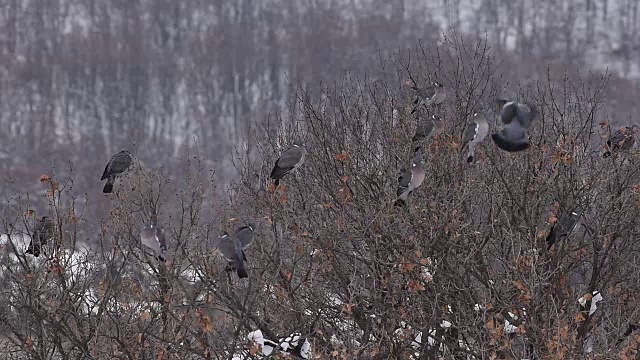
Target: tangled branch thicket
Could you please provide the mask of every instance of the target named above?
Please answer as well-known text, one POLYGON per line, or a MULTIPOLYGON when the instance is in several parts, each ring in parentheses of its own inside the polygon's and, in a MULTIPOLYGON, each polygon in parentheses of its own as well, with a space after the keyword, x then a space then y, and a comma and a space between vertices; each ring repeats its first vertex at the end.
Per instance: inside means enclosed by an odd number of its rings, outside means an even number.
MULTIPOLYGON (((340 82, 297 90, 285 110, 270 117, 250 134, 254 146, 234 159, 239 176, 229 190, 229 204, 215 197, 216 189, 199 156, 186 156, 181 181, 171 181, 165 172, 137 166, 122 181, 117 195, 110 202, 110 217, 95 222, 84 218, 73 195, 72 179, 58 185, 53 177, 42 179, 48 193, 43 200, 30 196, 13 198, 15 214, 5 214, 1 267, 0 351, 9 359, 198 359, 262 358, 270 345, 280 357, 388 359, 583 358, 585 352, 635 358, 638 338, 622 336, 629 325, 638 322, 637 238, 640 197, 638 157, 634 152, 604 159, 600 156, 601 138, 611 124, 601 123, 606 76, 566 77, 561 84, 550 81, 510 86, 539 110, 530 132, 532 148, 516 155, 499 151, 489 139, 476 152, 480 162, 468 167, 460 157, 460 138, 476 106, 490 104, 506 85, 486 43, 466 44, 454 35, 435 47, 420 46, 392 61, 382 61, 379 75, 359 78, 346 74, 340 82), (398 175, 413 159, 410 139, 415 129, 408 78, 424 83, 436 77, 447 85, 448 101, 441 110, 446 130, 432 140, 424 152, 428 177, 409 199, 407 209, 393 206, 398 175), (243 281, 225 270, 226 263, 211 245, 221 232, 247 220, 258 224, 256 242, 247 251, 249 278, 243 281), (31 203, 44 200, 56 225, 55 248, 38 260, 23 254, 35 219, 31 203), (298 137, 305 138, 308 153, 305 165, 283 179, 283 188, 270 189, 268 175, 278 154, 298 137), (168 229, 169 259, 165 265, 140 249, 139 228, 156 220, 168 229), (547 250, 545 239, 552 224, 579 205, 584 212, 577 232, 547 250), (588 305, 596 293, 603 298, 590 314, 588 305)), ((489 119, 492 133, 498 125, 495 116, 489 119)))

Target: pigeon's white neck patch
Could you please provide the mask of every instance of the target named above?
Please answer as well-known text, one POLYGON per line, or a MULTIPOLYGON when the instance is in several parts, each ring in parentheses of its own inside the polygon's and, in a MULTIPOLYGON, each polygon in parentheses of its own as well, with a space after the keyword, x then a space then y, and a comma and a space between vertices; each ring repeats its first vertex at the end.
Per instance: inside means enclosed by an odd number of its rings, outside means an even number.
POLYGON ((580 215, 578 213, 574 211, 573 213, 572 211, 572 215, 576 216, 580 215))

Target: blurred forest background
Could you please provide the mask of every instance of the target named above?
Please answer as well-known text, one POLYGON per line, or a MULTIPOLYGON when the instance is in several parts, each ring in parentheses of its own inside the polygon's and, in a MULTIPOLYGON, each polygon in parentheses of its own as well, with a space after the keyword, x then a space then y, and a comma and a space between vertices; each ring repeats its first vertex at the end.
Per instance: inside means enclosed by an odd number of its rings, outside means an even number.
POLYGON ((279 346, 306 358, 338 358, 503 359, 583 358, 615 352, 622 358, 636 358, 640 346, 638 280, 640 197, 636 149, 604 159, 592 148, 601 146, 598 130, 637 123, 640 29, 637 0, 393 0, 332 1, 246 0, 0 0, 0 196, 4 223, 0 251, 0 345, 8 359, 227 359, 256 358, 279 346), (511 92, 526 83, 526 96, 540 111, 530 132, 532 148, 519 154, 502 153, 488 138, 478 151, 480 163, 472 168, 461 163, 458 143, 475 105, 496 97, 507 82, 511 92), (416 129, 406 79, 411 74, 423 85, 434 72, 447 85, 446 131, 426 147, 427 178, 403 210, 389 205, 395 200, 399 169, 410 164, 409 140, 416 129), (256 223, 256 242, 247 251, 249 279, 239 281, 211 246, 221 233, 249 220, 256 223), (299 135, 305 138, 309 151, 305 164, 284 179, 284 191, 267 192, 267 177, 277 156, 299 135), (99 177, 111 156, 126 147, 141 163, 116 184, 114 195, 104 195, 99 177), (139 229, 155 219, 166 228, 169 247, 166 265, 140 250, 139 229), (47 213, 57 224, 47 257, 23 256, 36 219, 47 213), (548 247, 545 241, 552 225, 578 207, 584 208, 583 225, 570 240, 548 247), (92 251, 78 250, 81 243, 91 243, 92 251))
POLYGON ((562 80, 565 70, 612 72, 605 114, 615 122, 625 123, 637 110, 640 38, 635 36, 640 28, 637 0, 551 0, 542 2, 494 0, 364 0, 360 1, 270 0, 260 1, 86 0, 0 0, 0 139, 1 195, 7 201, 17 193, 42 191, 37 179, 55 167, 57 176, 69 175, 71 162, 75 174, 74 191, 92 198, 102 208, 99 177, 108 159, 122 148, 128 148, 149 167, 168 166, 170 176, 179 176, 173 167, 181 161, 179 155, 197 147, 222 184, 237 173, 230 162, 233 147, 252 146, 248 131, 284 104, 296 85, 330 82, 350 70, 360 75, 368 71, 375 77, 381 71, 380 60, 391 58, 399 51, 415 48, 419 41, 430 45, 450 26, 472 41, 488 37, 493 55, 504 64, 499 70, 511 82, 542 78, 549 66, 552 77, 562 80))

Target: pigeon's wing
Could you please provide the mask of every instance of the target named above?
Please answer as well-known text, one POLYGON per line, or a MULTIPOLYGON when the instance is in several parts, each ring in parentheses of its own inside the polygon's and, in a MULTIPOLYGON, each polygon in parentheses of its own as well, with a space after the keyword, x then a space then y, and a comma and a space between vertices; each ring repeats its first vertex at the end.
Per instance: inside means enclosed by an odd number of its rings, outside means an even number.
POLYGON ((126 152, 122 151, 114 156, 114 160, 111 165, 110 171, 117 174, 121 173, 128 169, 132 162, 132 157, 126 152))
POLYGON ((220 237, 220 243, 218 244, 218 248, 224 257, 228 259, 232 263, 240 278, 244 278, 249 277, 244 266, 244 254, 239 240, 234 237, 226 233, 220 237))
POLYGON ((110 175, 109 176, 110 171, 110 167, 113 160, 112 158, 105 167, 105 168, 100 180, 103 181, 101 180, 107 179, 110 175))
POLYGON ((517 120, 523 128, 529 128, 531 124, 535 117, 535 113, 534 109, 535 109, 532 105, 524 103, 517 103, 517 120))
POLYGON ((223 234, 220 238, 218 245, 219 250, 226 259, 233 260, 236 256, 236 252, 237 248, 236 239, 228 234, 223 234))
POLYGON ((416 165, 416 166, 412 167, 410 183, 410 188, 414 189, 418 188, 421 185, 425 178, 426 174, 425 170, 421 163, 416 165))
MULTIPOLYGON (((161 243, 159 235, 162 232, 155 231, 158 229, 154 227, 147 226, 141 230, 140 235, 141 240, 142 244, 151 249, 152 249, 155 255, 158 256, 163 254, 161 243)), ((164 237, 162 234, 162 239, 164 242, 164 237)), ((166 250, 166 243, 165 248, 166 250)))
POLYGON ((612 134, 610 138, 607 142, 608 147, 612 150, 629 150, 633 145, 635 141, 632 131, 628 128, 624 128, 624 130, 618 129, 612 134))
POLYGON ((101 181, 111 176, 119 174, 127 170, 132 163, 132 158, 129 153, 123 150, 118 153, 111 158, 105 169, 101 178, 101 181))
POLYGON ((163 256, 163 258, 166 253, 167 249, 167 243, 166 241, 164 229, 157 227, 156 230, 156 234, 160 248, 161 253, 159 253, 163 256))
POLYGON ((292 147, 283 152, 281 156, 278 161, 278 166, 283 168, 292 167, 292 168, 298 166, 303 159, 304 153, 302 147, 292 147))
POLYGON ((432 132, 434 129, 434 122, 430 119, 421 119, 418 123, 416 130, 416 132, 412 139, 413 142, 424 140, 429 137, 429 136, 432 132))
POLYGON ((580 215, 576 211, 572 211, 571 213, 562 217, 553 225, 549 234, 546 240, 548 249, 557 241, 567 237, 572 233, 579 223, 580 215))
POLYGON ((411 182, 412 174, 411 170, 409 169, 410 170, 405 170, 405 171, 401 177, 399 178, 399 182, 397 192, 397 196, 398 196, 402 195, 409 186, 411 182))
POLYGON ((38 222, 34 231, 34 236, 39 240, 40 244, 46 244, 48 240, 53 237, 54 229, 54 225, 52 220, 48 218, 44 217, 38 222))
POLYGON ((472 121, 467 127, 463 135, 462 144, 462 148, 464 149, 475 137, 477 133, 478 129, 478 125, 479 124, 474 121, 472 121))
POLYGON ((551 229, 546 239, 547 246, 547 250, 549 250, 555 243, 557 239, 556 226, 556 224, 555 224, 553 225, 552 225, 551 229))
POLYGON ((254 237, 254 231, 252 227, 248 226, 242 226, 236 231, 235 236, 240 242, 242 244, 242 248, 243 250, 247 248, 253 241, 254 237))
POLYGON ((304 150, 300 147, 291 147, 283 152, 277 161, 273 169, 271 174, 271 178, 277 179, 281 178, 296 167, 300 165, 304 160, 304 150))
POLYGON ((505 124, 510 124, 517 115, 518 113, 518 107, 516 102, 511 101, 504 104, 504 105, 500 111, 499 116, 500 120, 505 124))
POLYGON ((520 127, 518 123, 514 122, 505 126, 502 130, 498 132, 491 135, 494 142, 500 149, 510 152, 517 152, 522 151, 528 149, 530 145, 528 140, 524 133, 524 129, 520 127))

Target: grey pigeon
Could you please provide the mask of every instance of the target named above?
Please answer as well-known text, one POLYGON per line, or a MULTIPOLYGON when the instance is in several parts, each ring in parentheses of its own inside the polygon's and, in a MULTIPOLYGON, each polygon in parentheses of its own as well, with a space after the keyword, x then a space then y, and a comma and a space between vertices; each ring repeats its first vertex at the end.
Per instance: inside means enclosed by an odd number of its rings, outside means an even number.
POLYGON ((166 254, 167 246, 164 231, 161 227, 152 224, 147 226, 146 226, 141 230, 140 235, 142 244, 151 249, 152 249, 157 259, 164 262, 166 254))
POLYGON ((444 123, 440 115, 434 113, 430 118, 424 119, 419 119, 417 125, 416 132, 412 139, 412 142, 414 146, 414 151, 416 152, 431 139, 432 136, 442 133, 444 129, 444 123))
POLYGON ((419 150, 416 154, 410 169, 405 171, 398 179, 399 183, 397 193, 398 198, 394 205, 398 206, 406 205, 406 201, 410 193, 420 186, 424 180, 426 175, 424 165, 420 152, 419 150))
POLYGON ((552 226, 550 232, 546 239, 547 247, 548 251, 554 244, 567 237, 571 234, 578 225, 580 220, 581 212, 579 209, 575 209, 570 213, 562 217, 555 222, 552 226))
POLYGON ((245 258, 244 255, 241 241, 236 237, 224 232, 222 236, 220 237, 218 247, 223 256, 229 260, 232 268, 236 270, 239 278, 247 278, 248 274, 245 268, 244 263, 245 258))
POLYGON ((131 155, 128 150, 124 149, 112 157, 109 162, 106 166, 100 181, 107 179, 107 181, 103 189, 103 193, 112 193, 114 183, 117 176, 121 174, 128 169, 131 165, 133 160, 131 155))
POLYGON ((414 103, 414 107, 411 112, 411 114, 415 113, 419 107, 424 105, 426 107, 433 105, 439 105, 445 101, 446 97, 446 90, 442 84, 438 81, 434 81, 434 83, 425 87, 421 88, 416 86, 412 86, 412 88, 416 93, 416 98, 413 103, 414 103))
POLYGON ((632 125, 634 126, 629 126, 618 129, 610 136, 606 143, 606 149, 603 154, 603 158, 607 158, 611 156, 612 152, 625 151, 629 151, 635 143, 635 138, 634 136, 637 131, 637 125, 632 125))
POLYGON ((501 149, 510 152, 516 152, 525 150, 530 146, 529 141, 526 136, 525 131, 530 126, 536 115, 535 108, 529 104, 511 101, 504 104, 499 114, 500 121, 504 124, 503 129, 496 133, 492 134, 492 138, 495 144, 501 149))
POLYGON ((461 150, 466 162, 472 165, 475 161, 475 147, 485 139, 489 131, 489 126, 483 113, 476 112, 466 129, 463 135, 461 150))
POLYGON ((304 162, 306 153, 306 149, 302 141, 295 141, 291 147, 284 151, 276 162, 274 167, 270 176, 274 181, 275 186, 279 186, 279 180, 291 171, 301 166, 304 162))
POLYGON ((32 235, 30 243, 26 251, 26 254, 31 254, 35 257, 39 257, 42 245, 46 245, 48 241, 52 239, 54 235, 54 224, 52 220, 47 216, 43 216, 38 222, 35 227, 32 235))

